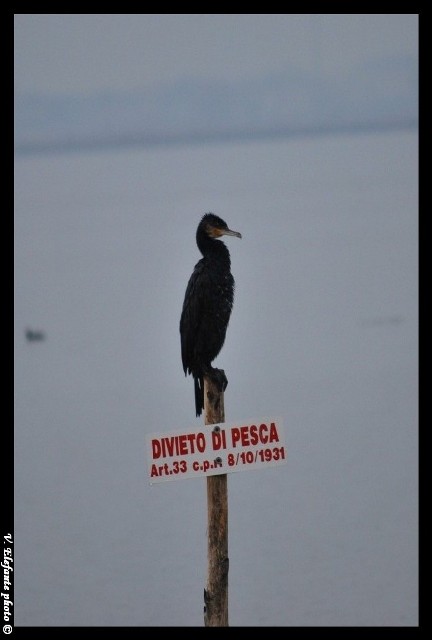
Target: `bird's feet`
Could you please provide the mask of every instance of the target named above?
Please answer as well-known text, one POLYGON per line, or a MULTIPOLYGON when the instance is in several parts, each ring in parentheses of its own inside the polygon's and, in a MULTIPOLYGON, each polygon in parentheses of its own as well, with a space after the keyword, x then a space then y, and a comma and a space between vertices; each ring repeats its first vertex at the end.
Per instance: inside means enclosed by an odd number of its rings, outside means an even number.
POLYGON ((228 380, 223 369, 211 368, 205 373, 212 381, 216 386, 220 392, 224 392, 228 384, 228 380))

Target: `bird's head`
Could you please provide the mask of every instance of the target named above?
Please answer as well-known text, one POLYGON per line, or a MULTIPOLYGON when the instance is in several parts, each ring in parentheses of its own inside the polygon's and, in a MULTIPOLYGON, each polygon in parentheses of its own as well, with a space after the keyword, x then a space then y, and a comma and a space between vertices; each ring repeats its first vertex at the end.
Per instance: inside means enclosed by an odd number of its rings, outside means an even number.
POLYGON ((237 237, 242 238, 241 233, 232 230, 228 228, 226 222, 216 215, 212 213, 206 213, 203 217, 199 225, 206 235, 211 238, 219 238, 224 235, 237 237))

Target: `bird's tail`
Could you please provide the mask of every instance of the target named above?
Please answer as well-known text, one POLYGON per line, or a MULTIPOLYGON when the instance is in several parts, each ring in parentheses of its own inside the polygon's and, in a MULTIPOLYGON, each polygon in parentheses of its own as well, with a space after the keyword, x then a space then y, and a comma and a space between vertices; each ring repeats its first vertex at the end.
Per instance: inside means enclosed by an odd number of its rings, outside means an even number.
POLYGON ((195 401, 196 411, 196 417, 200 416, 204 407, 204 380, 202 376, 195 376, 194 379, 195 401))

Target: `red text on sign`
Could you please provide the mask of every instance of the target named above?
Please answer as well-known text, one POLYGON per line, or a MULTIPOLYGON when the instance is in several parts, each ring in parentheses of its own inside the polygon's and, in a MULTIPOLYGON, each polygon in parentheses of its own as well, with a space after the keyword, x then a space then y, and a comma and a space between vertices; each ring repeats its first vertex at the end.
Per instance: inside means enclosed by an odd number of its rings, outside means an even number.
POLYGON ((201 453, 204 452, 206 444, 204 433, 190 433, 188 434, 161 438, 152 440, 152 454, 154 459, 193 454, 197 451, 201 453))
POLYGON ((243 447, 258 445, 258 443, 263 444, 270 444, 274 442, 279 442, 279 438, 277 429, 274 422, 269 425, 265 424, 261 424, 259 427, 255 425, 239 427, 233 427, 231 430, 232 446, 235 447, 239 444, 243 447))

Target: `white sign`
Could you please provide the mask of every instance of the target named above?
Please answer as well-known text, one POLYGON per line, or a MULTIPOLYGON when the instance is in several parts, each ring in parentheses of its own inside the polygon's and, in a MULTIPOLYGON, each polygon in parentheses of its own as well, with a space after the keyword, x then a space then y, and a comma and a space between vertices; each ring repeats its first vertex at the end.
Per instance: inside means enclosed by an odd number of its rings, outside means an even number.
POLYGON ((262 419, 251 423, 224 423, 203 426, 201 429, 150 435, 147 436, 148 466, 149 479, 151 483, 195 477, 223 474, 240 471, 273 467, 286 463, 288 457, 280 419, 262 419))

